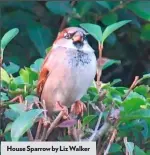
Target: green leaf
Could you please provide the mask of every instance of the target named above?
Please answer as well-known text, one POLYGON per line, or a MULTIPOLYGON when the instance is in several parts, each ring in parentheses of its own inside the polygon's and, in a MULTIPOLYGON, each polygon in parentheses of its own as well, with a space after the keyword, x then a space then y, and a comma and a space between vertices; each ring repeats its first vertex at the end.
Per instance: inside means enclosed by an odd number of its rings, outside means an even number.
POLYGON ((0 96, 1 101, 5 101, 9 100, 8 95, 6 93, 2 92, 1 91, 0 96))
MULTIPOLYGON (((128 100, 129 99, 136 98, 143 99, 141 100, 146 101, 145 97, 136 92, 131 91, 127 97, 126 99, 128 100)), ((126 93, 129 91, 125 90, 125 94, 126 93)))
POLYGON ((26 67, 25 69, 21 69, 19 73, 20 73, 20 75, 26 84, 34 84, 32 83, 38 79, 38 74, 37 73, 33 71, 29 68, 26 67))
POLYGON ((112 87, 114 85, 121 82, 123 80, 119 79, 114 79, 111 84, 112 87))
POLYGON ((40 58, 38 59, 34 62, 35 63, 30 66, 30 67, 33 71, 38 72, 39 72, 44 61, 44 59, 40 58))
POLYGON ((8 123, 5 129, 4 133, 11 131, 12 123, 11 121, 10 123, 8 123))
POLYGON ((104 64, 102 68, 102 70, 104 70, 111 66, 111 65, 116 64, 120 64, 122 62, 119 60, 109 60, 105 63, 104 64))
POLYGON ((27 28, 28 33, 31 40, 34 44, 41 56, 44 57, 46 53, 45 54, 46 47, 47 49, 50 45, 52 41, 52 34, 49 28, 48 28, 37 23, 34 23, 34 24, 27 28))
POLYGON ((124 25, 132 21, 130 20, 123 20, 125 21, 121 21, 113 24, 107 27, 104 31, 102 37, 102 45, 104 41, 110 34, 124 25))
POLYGON ((135 154, 136 155, 146 155, 146 153, 136 145, 135 146, 134 150, 135 154))
POLYGON ((106 15, 102 18, 102 23, 106 25, 110 25, 115 23, 115 21, 116 23, 118 19, 118 15, 115 13, 110 13, 106 15))
POLYGON ((126 113, 130 113, 128 112, 134 111, 140 109, 141 105, 145 105, 145 101, 144 100, 140 98, 134 98, 136 97, 128 99, 127 99, 123 102, 124 112, 126 113))
POLYGON ((4 113, 5 117, 10 119, 11 120, 15 120, 19 115, 19 114, 11 109, 6 109, 6 111, 4 113))
POLYGON ((85 94, 81 99, 82 102, 86 102, 90 101, 90 97, 89 94, 85 94))
POLYGON ((98 25, 87 23, 83 23, 85 24, 81 24, 79 25, 83 28, 91 35, 99 42, 101 42, 102 38, 102 34, 101 27, 98 25))
POLYGON ((150 155, 150 150, 147 150, 146 155, 150 155))
POLYGON ((120 147, 122 146, 116 143, 113 143, 110 148, 109 153, 111 153, 120 152, 122 147, 120 147))
POLYGON ((136 15, 146 20, 150 21, 150 1, 148 0, 144 0, 144 4, 143 1, 136 1, 132 2, 127 5, 127 8, 134 12, 136 15))
POLYGON ((25 97, 25 101, 26 100, 31 103, 33 103, 34 101, 34 103, 39 101, 39 98, 37 96, 31 95, 29 95, 25 97))
POLYGON ((1 80, 6 82, 9 83, 10 82, 10 78, 7 72, 1 67, 1 80))
POLYGON ((82 125, 84 126, 90 123, 96 116, 97 115, 88 115, 90 116, 86 116, 83 120, 83 124, 82 125))
POLYGON ((145 85, 139 85, 141 86, 137 86, 134 90, 134 92, 137 92, 139 94, 145 96, 143 97, 147 97, 149 89, 149 87, 145 85))
POLYGON ((5 48, 10 41, 19 33, 19 29, 18 28, 14 28, 10 30, 6 33, 5 34, 2 38, 1 41, 1 51, 4 51, 5 48))
POLYGON ((25 112, 22 114, 13 122, 11 130, 11 135, 12 141, 18 141, 23 134, 30 129, 33 125, 35 121, 38 117, 43 111, 44 110, 39 109, 35 109, 33 110, 32 110, 25 112))
POLYGON ((20 76, 13 78, 13 82, 10 84, 14 85, 13 84, 17 85, 24 84, 25 83, 22 77, 20 76))
POLYGON ((104 1, 96 1, 98 4, 107 9, 110 10, 111 8, 108 2, 104 1))
POLYGON ((121 121, 126 121, 140 119, 150 119, 150 110, 148 109, 140 109, 138 110, 133 112, 129 114, 129 113, 125 115, 123 115, 121 119, 123 120, 121 121))
POLYGON ((77 5, 76 6, 76 10, 80 15, 82 17, 88 13, 88 11, 92 8, 93 2, 87 1, 78 1, 77 5))
POLYGON ((21 103, 16 103, 18 104, 12 104, 8 106, 15 112, 20 114, 24 112, 25 112, 26 108, 25 104, 21 103))
POLYGON ((146 74, 144 74, 142 78, 139 80, 142 81, 146 79, 149 79, 150 77, 150 73, 146 74))
POLYGON ((20 67, 14 63, 13 62, 9 62, 9 65, 8 66, 4 65, 4 69, 10 74, 13 74, 19 71, 20 67))
POLYGON ((150 32, 150 24, 146 24, 142 27, 141 32, 141 39, 145 40, 150 41, 150 34, 149 36, 150 32))
POLYGON ((72 13, 72 9, 70 4, 69 1, 50 1, 46 2, 46 7, 51 11, 56 14, 62 15, 62 16, 66 14, 66 13, 71 14, 72 13))

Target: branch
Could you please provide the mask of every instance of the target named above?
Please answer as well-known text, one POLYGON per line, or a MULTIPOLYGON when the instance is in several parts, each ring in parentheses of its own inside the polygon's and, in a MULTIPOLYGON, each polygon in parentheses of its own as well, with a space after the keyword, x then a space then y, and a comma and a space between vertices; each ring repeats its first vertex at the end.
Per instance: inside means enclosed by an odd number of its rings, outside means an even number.
POLYGON ((126 0, 123 4, 122 0, 119 5, 118 5, 112 9, 110 10, 106 13, 96 18, 97 20, 101 20, 104 16, 110 13, 113 13, 120 9, 124 8, 125 6, 135 0, 126 0))
POLYGON ((47 131, 46 135, 44 139, 45 141, 47 139, 49 135, 52 131, 57 125, 61 119, 64 114, 64 111, 61 111, 54 121, 52 122, 48 130, 47 131))
POLYGON ((107 155, 109 152, 109 150, 117 134, 117 130, 115 129, 114 129, 111 137, 108 145, 106 149, 106 151, 104 151, 104 155, 107 155))
MULTIPOLYGON (((59 32, 61 32, 67 24, 67 21, 69 17, 69 15, 65 15, 67 16, 64 16, 59 29, 59 32)), ((75 4, 77 2, 75 1, 77 0, 73 0, 71 3, 72 8, 75 4)))
POLYGON ((95 128, 94 132, 91 137, 90 137, 88 141, 94 141, 97 136, 96 137, 98 129, 100 125, 101 120, 103 113, 101 112, 99 116, 98 121, 95 128))
POLYGON ((133 89, 135 88, 138 83, 139 77, 140 76, 136 76, 133 82, 128 91, 123 98, 123 100, 125 100, 133 89))

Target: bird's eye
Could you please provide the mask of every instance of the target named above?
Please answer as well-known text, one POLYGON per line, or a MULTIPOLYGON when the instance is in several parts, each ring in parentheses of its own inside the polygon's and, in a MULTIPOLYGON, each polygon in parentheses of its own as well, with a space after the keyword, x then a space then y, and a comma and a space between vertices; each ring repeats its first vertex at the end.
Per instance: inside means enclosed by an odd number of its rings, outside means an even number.
POLYGON ((69 33, 64 33, 64 38, 69 39, 71 38, 71 34, 69 33))

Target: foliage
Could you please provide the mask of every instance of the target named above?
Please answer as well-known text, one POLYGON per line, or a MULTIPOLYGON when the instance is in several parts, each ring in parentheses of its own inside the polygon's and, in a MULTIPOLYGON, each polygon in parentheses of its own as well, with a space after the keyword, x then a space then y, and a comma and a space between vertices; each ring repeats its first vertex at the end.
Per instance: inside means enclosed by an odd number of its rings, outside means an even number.
MULTIPOLYGON (((145 69, 143 73, 139 73, 140 78, 133 81, 134 86, 129 88, 119 84, 123 81, 115 77, 112 82, 102 83, 100 90, 96 87, 95 80, 82 99, 82 101, 86 103, 88 110, 83 116, 80 137, 84 139, 88 138, 95 130, 97 121, 100 119, 98 130, 106 123, 110 125, 103 136, 104 144, 99 145, 99 148, 105 148, 109 134, 111 136, 113 129, 117 129, 117 135, 109 150, 109 154, 116 155, 124 154, 126 150, 131 154, 148 154, 150 150, 150 84, 149 86, 150 72, 149 68, 150 63, 148 55, 150 31, 149 20, 150 22, 150 4, 148 0, 144 2, 140 1, 129 0, 121 4, 118 2, 100 1, 90 2, 80 1, 74 4, 67 2, 19 2, 1 2, 2 14, 2 32, 3 36, 1 39, 1 58, 4 58, 1 70, 1 93, 0 112, 3 112, 5 121, 1 120, 0 127, 0 139, 7 141, 19 141, 32 140, 29 135, 35 124, 45 117, 45 109, 38 106, 40 104, 39 99, 36 95, 36 88, 39 72, 45 56, 55 38, 60 27, 59 21, 65 16, 67 19, 67 26, 80 26, 86 30, 96 41, 91 40, 93 47, 97 48, 97 42, 104 45, 103 55, 112 59, 105 62, 102 67, 104 74, 108 72, 110 68, 116 65, 121 66, 124 59, 128 59, 130 65, 136 66, 138 60, 142 60, 145 69), (10 99, 21 95, 23 96, 23 103, 19 103, 10 99)), ((57 127, 61 128, 65 128, 69 126, 76 126, 76 120, 69 121, 60 123, 57 127)), ((130 82, 122 83, 125 85, 133 82, 131 80, 134 77, 129 77, 130 82)), ((58 139, 64 140, 67 139, 65 136, 58 139)), ((128 74, 124 72, 123 76, 128 74)), ((95 51, 97 56, 98 50, 95 51)))

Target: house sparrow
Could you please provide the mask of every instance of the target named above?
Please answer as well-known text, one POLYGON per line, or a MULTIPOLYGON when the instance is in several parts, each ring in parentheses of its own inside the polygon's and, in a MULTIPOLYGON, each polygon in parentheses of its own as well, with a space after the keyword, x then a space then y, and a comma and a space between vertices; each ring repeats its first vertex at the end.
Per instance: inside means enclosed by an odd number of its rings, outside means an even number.
POLYGON ((50 52, 47 55, 42 66, 41 71, 39 77, 37 89, 37 94, 40 96, 41 100, 45 100, 47 110, 49 117, 54 111, 58 111, 62 110, 66 107, 68 108, 72 106, 72 111, 77 114, 82 114, 85 107, 80 100, 86 92, 89 87, 94 79, 96 72, 96 59, 93 48, 88 44, 86 37, 87 33, 83 29, 76 27, 68 27, 58 34, 57 38, 54 42, 50 52))

